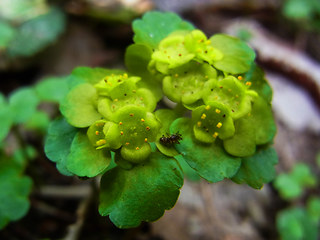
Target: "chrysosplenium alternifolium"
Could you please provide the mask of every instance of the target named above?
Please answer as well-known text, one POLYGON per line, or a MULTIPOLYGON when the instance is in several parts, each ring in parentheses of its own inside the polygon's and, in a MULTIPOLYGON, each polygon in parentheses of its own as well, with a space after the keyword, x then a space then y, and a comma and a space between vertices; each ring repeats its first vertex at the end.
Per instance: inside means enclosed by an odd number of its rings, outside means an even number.
POLYGON ((51 160, 57 162, 57 167, 63 174, 93 177, 102 174, 100 204, 99 210, 102 215, 109 215, 112 221, 119 227, 131 227, 139 225, 141 221, 154 221, 174 205, 183 182, 183 172, 181 166, 189 172, 184 161, 192 168, 193 173, 213 183, 228 178, 238 183, 246 183, 255 188, 259 188, 274 177, 274 165, 277 161, 277 156, 271 146, 276 129, 271 109, 272 92, 261 69, 254 63, 255 53, 247 44, 233 37, 217 33, 208 39, 205 34, 174 14, 169 13, 149 12, 140 20, 136 20, 133 24, 135 43, 128 47, 125 57, 127 71, 95 68, 76 68, 69 77, 70 90, 60 107, 63 117, 52 123, 46 143, 46 153, 51 160), (161 107, 160 101, 165 97, 178 104, 174 109, 161 107), (170 141, 171 134, 179 134, 179 140, 170 141))

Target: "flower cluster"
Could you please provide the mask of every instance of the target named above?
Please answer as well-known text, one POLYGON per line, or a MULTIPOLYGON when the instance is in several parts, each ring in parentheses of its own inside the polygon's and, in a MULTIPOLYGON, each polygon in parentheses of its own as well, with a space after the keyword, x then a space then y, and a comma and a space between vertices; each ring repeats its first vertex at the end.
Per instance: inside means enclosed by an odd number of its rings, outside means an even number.
POLYGON ((259 79, 248 80, 245 73, 249 71, 255 57, 254 52, 246 44, 235 38, 220 34, 215 35, 208 39, 204 33, 199 30, 191 31, 175 31, 161 41, 151 54, 148 69, 154 76, 161 80, 163 92, 171 101, 182 104, 186 108, 192 111, 192 117, 194 137, 199 141, 205 143, 212 143, 218 138, 222 140, 225 150, 231 155, 240 157, 249 156, 255 153, 257 145, 266 144, 272 140, 275 132, 275 126, 271 112, 269 101, 259 96, 259 89, 253 87, 260 84, 259 79), (229 43, 230 47, 226 47, 221 42, 229 43))
POLYGON ((141 79, 138 77, 129 77, 127 73, 121 74, 114 74, 112 73, 104 77, 95 84, 82 83, 78 85, 69 92, 65 100, 62 104, 61 110, 69 123, 76 127, 88 127, 87 132, 88 139, 97 150, 105 148, 115 151, 120 148, 121 160, 135 163, 143 162, 148 157, 151 152, 150 142, 154 142, 159 129, 160 125, 153 113, 156 106, 156 101, 152 93, 147 89, 138 87, 137 83, 141 79))
POLYGON ((236 38, 221 34, 217 34, 209 38, 202 32, 172 13, 149 12, 133 23, 134 43, 127 48, 125 56, 127 71, 80 67, 75 69, 68 79, 70 89, 60 105, 60 110, 63 116, 52 123, 49 132, 45 147, 47 156, 56 163, 59 171, 66 175, 76 175, 82 177, 94 177, 102 173, 99 211, 102 216, 109 215, 110 219, 119 227, 136 227, 143 221, 153 221, 161 217, 166 209, 170 209, 176 201, 183 183, 183 173, 194 178, 201 177, 211 182, 217 182, 227 178, 237 183, 246 183, 254 188, 261 188, 264 183, 271 181, 275 174, 274 166, 277 162, 277 156, 271 145, 276 129, 271 109, 272 90, 264 77, 263 71, 254 63, 255 53, 247 44, 236 38), (177 104, 174 109, 165 107, 165 101, 160 101, 165 97, 177 104))

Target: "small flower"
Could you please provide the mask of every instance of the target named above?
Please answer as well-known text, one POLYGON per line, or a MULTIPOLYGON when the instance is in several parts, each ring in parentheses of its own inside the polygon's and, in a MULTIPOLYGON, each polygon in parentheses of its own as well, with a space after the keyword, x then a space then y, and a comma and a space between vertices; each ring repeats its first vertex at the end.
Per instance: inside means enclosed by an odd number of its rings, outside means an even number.
POLYGON ((194 125, 193 129, 196 139, 203 142, 210 143, 214 142, 218 138, 225 139, 234 135, 235 130, 232 119, 230 116, 230 112, 227 107, 220 103, 216 102, 211 102, 207 105, 203 105, 193 110, 192 114, 192 118, 194 125))

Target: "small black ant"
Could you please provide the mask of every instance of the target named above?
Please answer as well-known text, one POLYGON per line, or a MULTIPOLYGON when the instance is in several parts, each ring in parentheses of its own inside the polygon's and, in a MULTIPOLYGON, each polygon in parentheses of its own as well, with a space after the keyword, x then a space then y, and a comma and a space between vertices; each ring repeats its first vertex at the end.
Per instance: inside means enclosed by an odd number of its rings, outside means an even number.
POLYGON ((181 133, 180 135, 178 131, 177 133, 170 135, 172 136, 166 137, 163 135, 162 136, 160 139, 160 142, 162 145, 169 146, 173 144, 180 144, 180 142, 178 141, 182 140, 181 133))

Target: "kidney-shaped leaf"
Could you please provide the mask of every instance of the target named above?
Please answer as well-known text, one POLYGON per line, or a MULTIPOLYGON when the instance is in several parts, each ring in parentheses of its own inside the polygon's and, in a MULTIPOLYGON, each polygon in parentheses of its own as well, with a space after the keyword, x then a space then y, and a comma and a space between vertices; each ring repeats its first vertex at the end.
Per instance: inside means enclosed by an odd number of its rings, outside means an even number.
POLYGON ((170 128, 170 132, 174 133, 179 131, 183 139, 175 146, 179 153, 181 153, 190 166, 202 177, 211 182, 217 182, 222 180, 225 178, 230 178, 234 176, 240 167, 241 161, 240 159, 227 154, 222 145, 218 140, 211 144, 203 144, 196 141, 193 135, 192 127, 192 123, 190 119, 186 118, 179 118, 173 122, 170 128))
POLYGON ((267 183, 274 179, 276 173, 275 170, 274 165, 278 163, 278 157, 276 151, 270 147, 266 148, 260 147, 253 156, 247 157, 242 159, 242 163, 240 169, 236 175, 231 179, 237 183, 246 183, 250 186, 257 189, 261 189, 264 183, 267 183))
POLYGON ((14 123, 23 123, 30 119, 32 115, 36 112, 36 108, 40 100, 36 94, 35 90, 29 87, 24 87, 26 88, 20 88, 12 93, 9 97, 9 103, 12 116, 14 123))
POLYGON ((125 170, 119 167, 117 167, 105 173, 101 180, 99 213, 104 216, 109 215, 110 219, 117 227, 124 228, 136 227, 143 221, 149 222, 157 220, 163 215, 165 210, 171 209, 174 205, 179 195, 179 191, 183 184, 183 174, 178 163, 175 159, 166 157, 158 153, 152 153, 149 160, 142 164, 137 166, 130 170, 125 170))
POLYGON ((46 14, 41 15, 37 17, 22 24, 17 30, 17 32, 13 40, 9 44, 7 49, 8 55, 13 57, 20 56, 30 56, 41 50, 51 43, 55 41, 57 37, 61 34, 64 29, 65 25, 65 17, 63 13, 58 9, 53 8, 51 11, 46 14))
POLYGON ((21 175, 22 170, 21 166, 17 165, 15 161, 12 159, 1 156, 0 163, 0 203, 0 229, 7 225, 8 222, 17 220, 23 217, 27 212, 29 208, 30 204, 28 197, 30 193, 32 185, 32 181, 29 177, 21 175))
POLYGON ((194 29, 193 25, 188 22, 184 21, 177 15, 173 13, 163 13, 155 11, 152 11, 145 14, 142 19, 135 20, 132 25, 135 34, 134 37, 134 42, 148 45, 152 48, 156 48, 160 41, 166 37, 171 33, 175 31, 182 30, 192 30, 194 29))
POLYGON ((68 156, 66 165, 68 170, 74 174, 78 176, 85 177, 94 177, 103 172, 109 165, 111 161, 111 153, 105 149, 106 148, 97 150, 91 143, 88 138, 86 132, 79 131, 75 136, 71 145, 70 153, 68 156))
POLYGON ((255 58, 255 52, 244 42, 236 38, 222 34, 216 34, 210 38, 213 47, 219 49, 223 54, 223 58, 220 60, 215 62, 214 65, 217 69, 230 73, 235 74, 243 73, 249 70, 255 58))
POLYGON ((62 113, 70 124, 76 127, 80 127, 80 128, 89 126, 102 117, 97 110, 97 102, 98 96, 95 88, 89 84, 85 83, 76 86, 69 92, 60 105, 60 109, 62 113))
POLYGON ((74 137, 78 130, 66 122, 65 118, 57 118, 56 120, 52 121, 50 125, 48 130, 48 134, 45 143, 45 153, 48 158, 52 161, 57 163, 57 167, 60 173, 69 176, 73 174, 68 171, 66 167, 66 161, 68 154, 69 156, 71 144, 74 138, 74 137))

